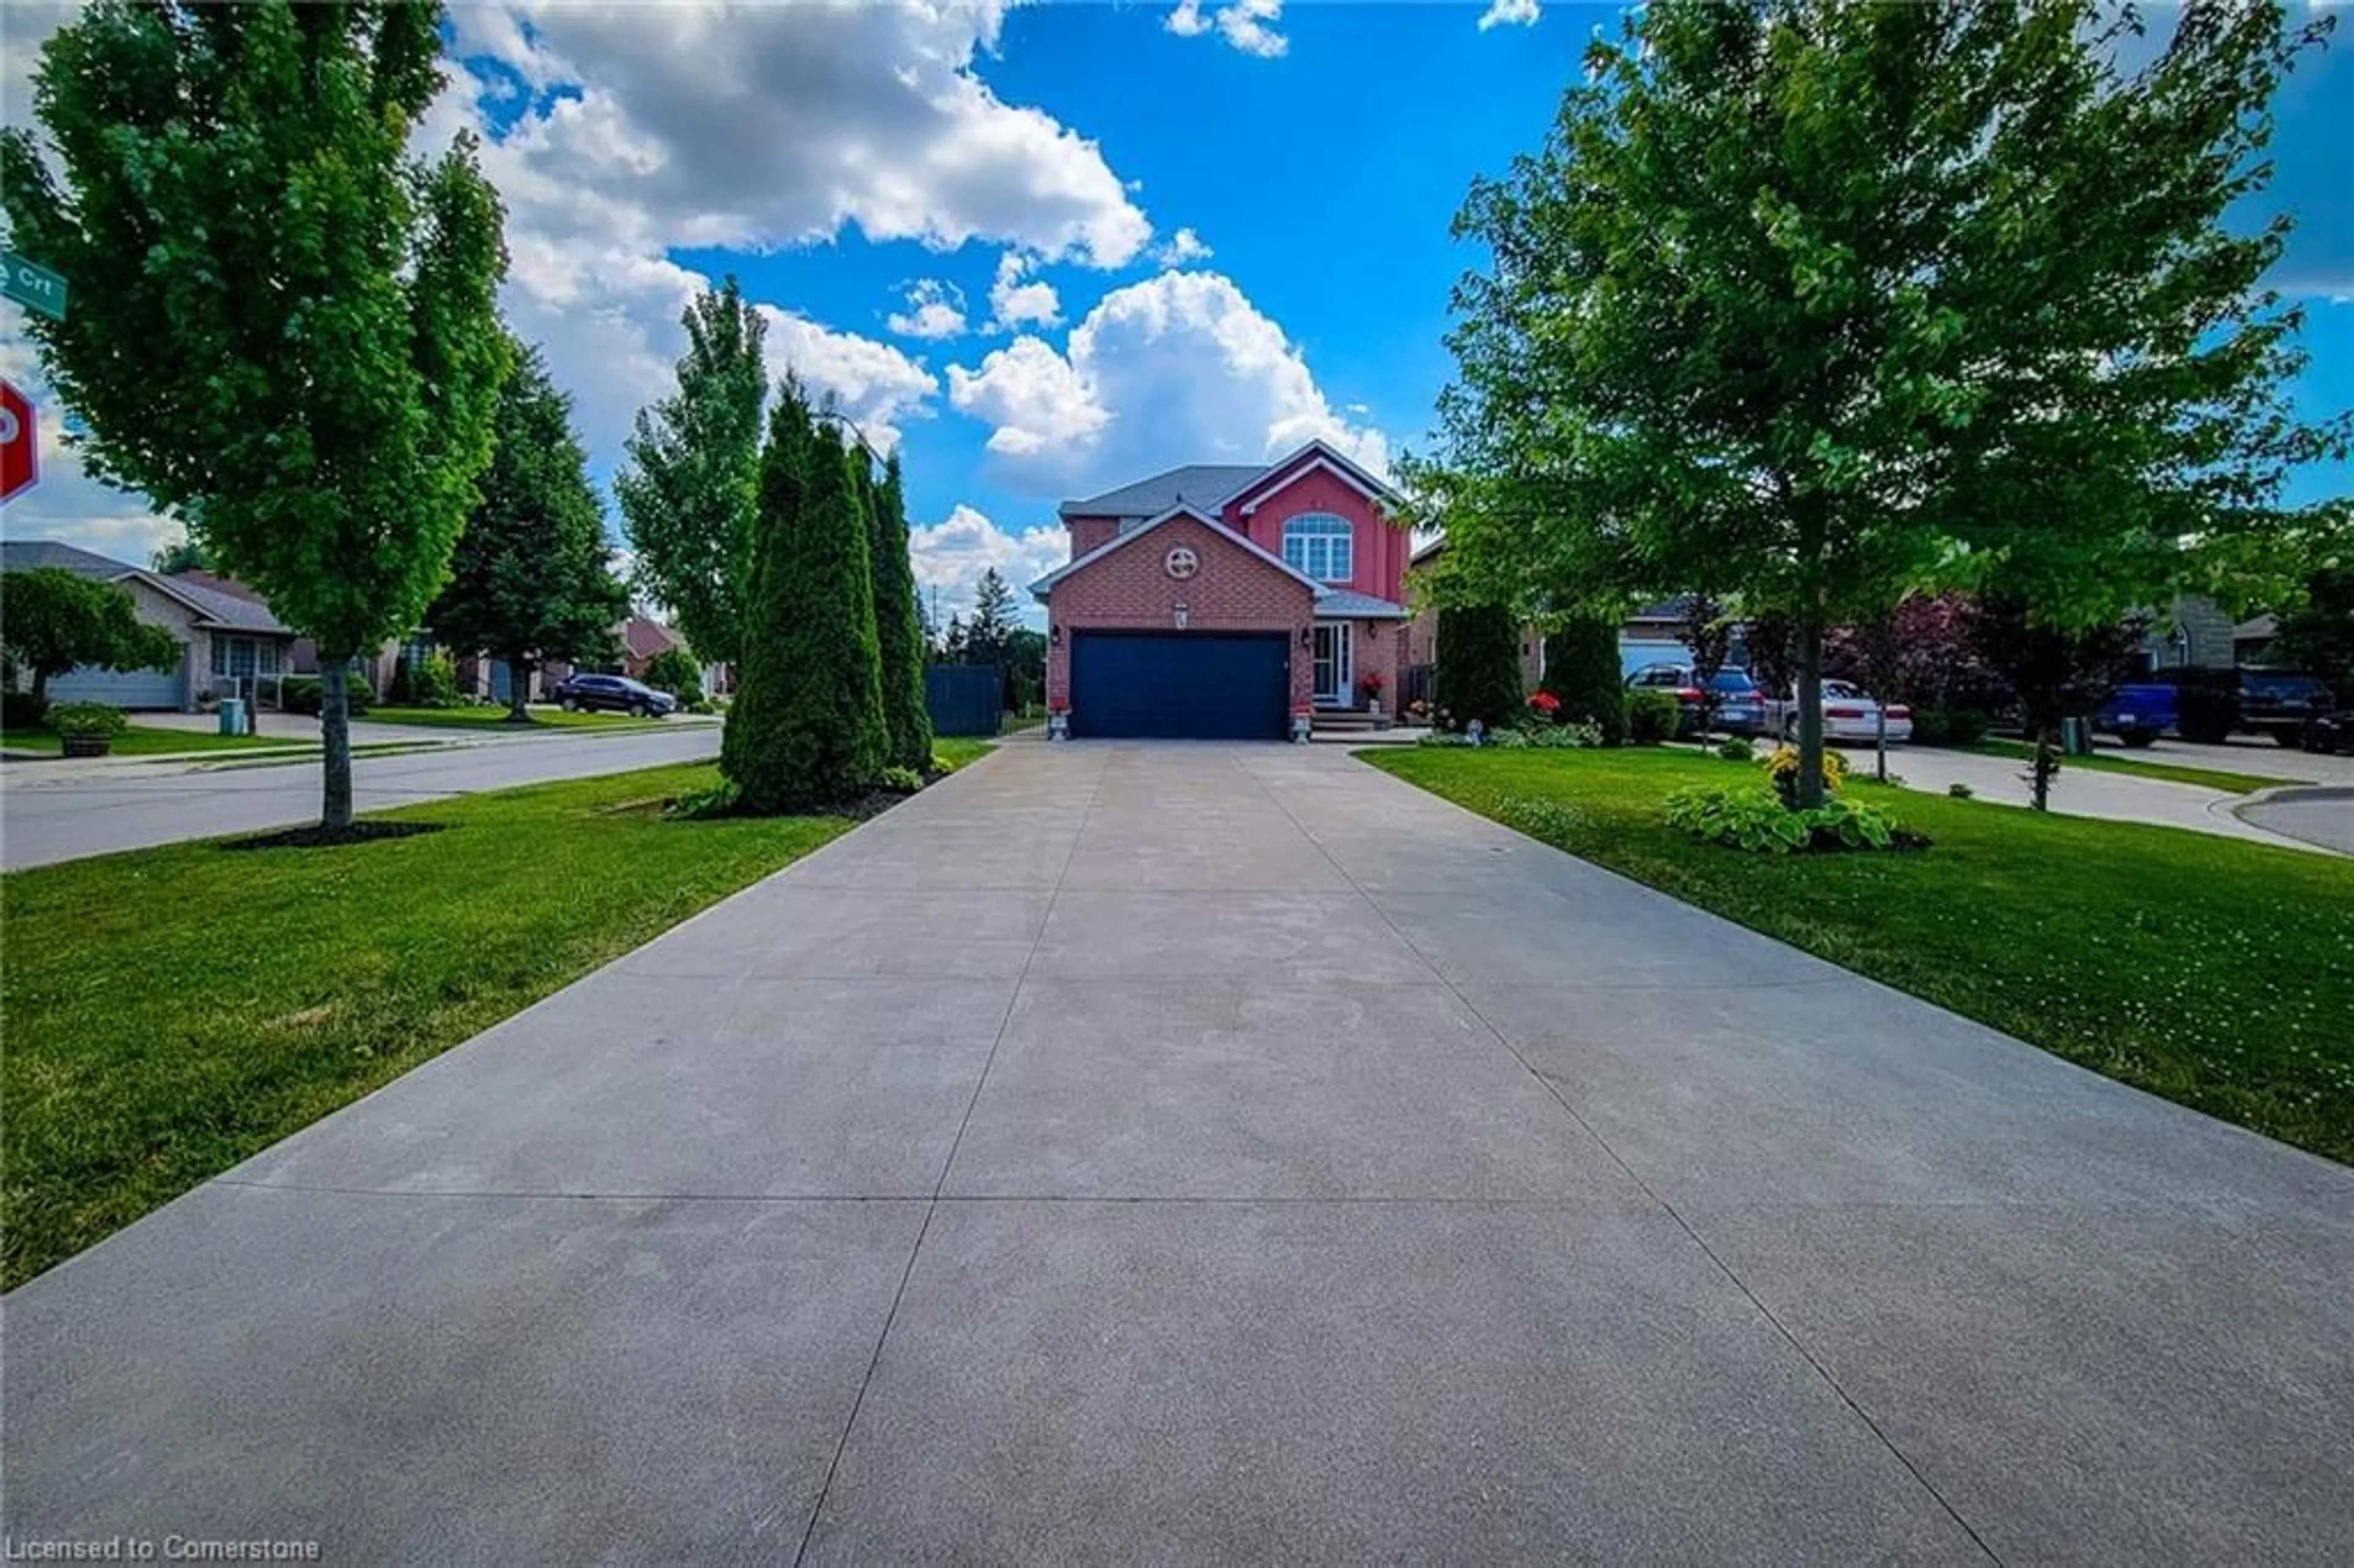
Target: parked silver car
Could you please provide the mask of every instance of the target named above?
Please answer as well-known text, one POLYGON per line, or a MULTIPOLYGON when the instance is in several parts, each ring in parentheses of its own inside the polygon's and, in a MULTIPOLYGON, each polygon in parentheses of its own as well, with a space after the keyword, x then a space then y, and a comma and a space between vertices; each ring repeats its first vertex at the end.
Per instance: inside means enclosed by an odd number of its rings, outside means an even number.
MULTIPOLYGON (((1829 741, 1871 744, 1876 740, 1882 704, 1849 682, 1825 679, 1821 683, 1824 737, 1829 741)), ((1797 697, 1795 689, 1773 705, 1773 729, 1786 739, 1795 739, 1797 732, 1797 697)), ((1899 704, 1886 705, 1886 739, 1891 745, 1909 742, 1914 726, 1909 706, 1899 704)))

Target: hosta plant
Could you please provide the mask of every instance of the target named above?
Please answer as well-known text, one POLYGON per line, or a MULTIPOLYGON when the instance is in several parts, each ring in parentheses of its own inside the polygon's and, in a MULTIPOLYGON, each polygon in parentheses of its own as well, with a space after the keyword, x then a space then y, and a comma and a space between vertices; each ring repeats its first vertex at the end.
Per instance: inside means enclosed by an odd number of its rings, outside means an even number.
POLYGON ((1808 851, 1880 850, 1924 846, 1927 841, 1904 830, 1879 808, 1837 797, 1819 807, 1803 810, 1787 808, 1773 794, 1749 788, 1691 787, 1670 792, 1664 806, 1667 822, 1701 839, 1751 852, 1783 854, 1808 851))

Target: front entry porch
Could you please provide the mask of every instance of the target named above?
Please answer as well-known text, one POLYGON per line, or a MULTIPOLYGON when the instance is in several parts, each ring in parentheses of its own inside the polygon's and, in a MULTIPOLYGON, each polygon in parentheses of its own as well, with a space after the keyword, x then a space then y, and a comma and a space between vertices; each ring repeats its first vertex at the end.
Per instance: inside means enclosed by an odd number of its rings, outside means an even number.
POLYGON ((1344 620, 1320 620, 1314 623, 1312 633, 1312 700, 1319 712, 1356 706, 1357 695, 1354 678, 1355 651, 1352 624, 1344 620))

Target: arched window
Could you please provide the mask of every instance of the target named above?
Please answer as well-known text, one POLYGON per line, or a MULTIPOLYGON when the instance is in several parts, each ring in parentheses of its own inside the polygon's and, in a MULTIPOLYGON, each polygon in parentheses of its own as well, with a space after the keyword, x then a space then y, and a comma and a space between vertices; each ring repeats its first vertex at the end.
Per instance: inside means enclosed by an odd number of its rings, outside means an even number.
POLYGON ((1332 514, 1310 513, 1292 516, 1283 524, 1282 558, 1292 568, 1320 582, 1344 582, 1353 576, 1353 527, 1347 519, 1332 514))

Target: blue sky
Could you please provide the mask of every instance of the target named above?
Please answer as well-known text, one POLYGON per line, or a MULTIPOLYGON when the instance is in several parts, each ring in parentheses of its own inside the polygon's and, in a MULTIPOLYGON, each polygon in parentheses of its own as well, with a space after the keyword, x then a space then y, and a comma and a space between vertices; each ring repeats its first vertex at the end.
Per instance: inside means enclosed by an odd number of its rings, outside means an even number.
MULTIPOLYGON (((1595 26, 1617 26, 1617 8, 1511 0, 1456 5, 1288 4, 1247 0, 1169 5, 933 0, 926 5, 454 6, 451 82, 419 142, 473 127, 510 209, 509 315, 572 391, 599 478, 610 475, 634 409, 666 389, 684 298, 731 270, 770 312, 770 353, 905 454, 919 573, 954 609, 986 565, 1024 582, 1064 554, 1054 503, 1182 461, 1249 461, 1320 435, 1375 465, 1422 441, 1450 364, 1442 344, 1449 285, 1473 258, 1446 232, 1469 181, 1539 142, 1595 26)), ((2354 140, 2354 28, 2327 56, 2310 58, 2282 92, 2274 201, 2302 224, 2276 281, 2310 302, 2310 369, 2299 397, 2315 414, 2354 406, 2354 203, 2338 163, 2354 140)), ((49 480, 5 521, 11 536, 58 535, 135 559, 173 524, 80 477, 52 447, 49 480)), ((8 0, 1 111, 19 122, 28 44, 72 8, 8 0)), ((12 315, 0 353, 12 377, 29 369, 12 315)), ((2302 478, 2306 498, 2346 490, 2343 468, 2302 478)))

